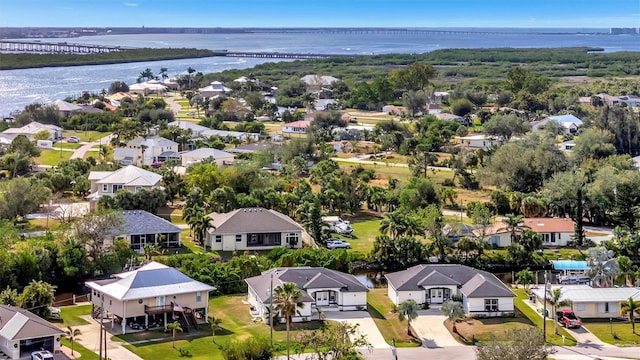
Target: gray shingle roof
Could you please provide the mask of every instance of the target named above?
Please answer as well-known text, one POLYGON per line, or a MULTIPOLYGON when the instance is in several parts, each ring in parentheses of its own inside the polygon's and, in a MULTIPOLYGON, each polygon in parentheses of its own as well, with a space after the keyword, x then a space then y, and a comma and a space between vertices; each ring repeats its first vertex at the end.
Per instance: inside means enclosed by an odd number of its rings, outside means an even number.
POLYGON ((182 230, 175 225, 164 219, 143 210, 127 210, 121 212, 125 220, 125 224, 123 228, 116 232, 120 235, 124 234, 131 235, 149 234, 168 233, 178 233, 182 230))
POLYGON ((303 231, 302 227, 288 216, 280 213, 274 210, 262 208, 242 208, 226 213, 213 213, 209 215, 213 220, 211 224, 215 227, 209 230, 209 233, 216 234, 233 234, 263 232, 274 232, 303 231))
POLYGON ((515 297, 514 293, 494 275, 488 272, 457 264, 431 264, 427 265, 418 265, 403 271, 391 273, 386 275, 389 284, 397 291, 416 291, 423 290, 425 286, 462 284, 461 292, 468 297, 485 297, 489 296, 504 297, 515 297))
POLYGON ((0 337, 10 340, 20 340, 60 335, 64 334, 64 331, 43 319, 28 311, 17 307, 0 304, 0 330, 0 337))
MULTIPOLYGON (((270 300, 270 286, 271 275, 273 271, 273 284, 274 288, 284 283, 289 282, 295 283, 298 289, 302 290, 332 288, 339 288, 344 292, 366 292, 370 290, 353 275, 320 267, 293 267, 289 268, 278 268, 265 271, 261 275, 244 280, 254 291, 263 303, 268 303, 270 300)), ((313 302, 313 299, 308 300, 313 302)))

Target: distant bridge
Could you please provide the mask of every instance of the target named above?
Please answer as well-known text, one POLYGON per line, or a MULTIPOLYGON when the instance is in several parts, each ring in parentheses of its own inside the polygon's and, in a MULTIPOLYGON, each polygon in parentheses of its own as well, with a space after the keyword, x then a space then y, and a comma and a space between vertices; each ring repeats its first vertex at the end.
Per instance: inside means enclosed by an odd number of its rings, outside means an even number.
POLYGON ((134 48, 132 48, 117 46, 99 45, 79 44, 64 42, 53 43, 36 41, 26 41, 0 40, 0 52, 16 52, 53 53, 76 54, 102 53, 117 52, 134 48))
POLYGON ((261 52, 239 51, 217 50, 213 50, 214 54, 211 56, 226 57, 257 58, 291 59, 299 59, 303 60, 308 59, 319 59, 335 57, 349 57, 360 56, 362 55, 346 54, 334 54, 312 53, 303 53, 271 52, 261 52))

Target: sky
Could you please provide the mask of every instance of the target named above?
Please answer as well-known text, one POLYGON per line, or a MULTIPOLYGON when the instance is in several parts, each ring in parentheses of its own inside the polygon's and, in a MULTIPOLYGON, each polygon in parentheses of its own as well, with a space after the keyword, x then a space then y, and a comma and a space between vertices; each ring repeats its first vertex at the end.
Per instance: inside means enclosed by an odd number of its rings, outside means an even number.
POLYGON ((507 27, 530 28, 585 28, 640 27, 640 0, 0 0, 0 26, 7 27, 32 26, 127 27, 155 26, 166 27, 507 27))

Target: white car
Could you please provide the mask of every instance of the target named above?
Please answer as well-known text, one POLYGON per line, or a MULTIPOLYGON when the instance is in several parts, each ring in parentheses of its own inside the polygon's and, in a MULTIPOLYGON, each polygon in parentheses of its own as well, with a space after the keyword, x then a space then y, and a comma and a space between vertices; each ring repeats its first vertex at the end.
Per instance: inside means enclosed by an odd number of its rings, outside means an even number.
POLYGON ((336 239, 335 240, 331 240, 327 241, 327 245, 326 245, 328 249, 336 249, 340 248, 349 249, 351 248, 351 245, 347 242, 342 240, 336 239))
POLYGON ((47 351, 34 351, 36 352, 32 352, 31 357, 32 360, 53 360, 54 358, 53 354, 51 352, 47 351))
POLYGON ((351 235, 351 234, 353 231, 353 229, 349 223, 339 223, 334 226, 334 231, 339 234, 344 235, 351 235))
POLYGON ((78 137, 72 136, 67 139, 68 144, 69 143, 79 143, 80 141, 80 139, 78 137))

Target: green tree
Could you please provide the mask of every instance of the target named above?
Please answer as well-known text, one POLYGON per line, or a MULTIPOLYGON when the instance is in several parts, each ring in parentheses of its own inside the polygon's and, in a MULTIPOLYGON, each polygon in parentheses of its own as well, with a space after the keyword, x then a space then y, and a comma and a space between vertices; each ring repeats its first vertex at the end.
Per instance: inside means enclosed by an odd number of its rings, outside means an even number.
POLYGON ((378 235, 375 240, 369 258, 374 261, 378 262, 389 269, 402 268, 425 261, 428 257, 428 253, 425 244, 412 237, 406 236, 402 236, 395 238, 391 238, 386 235, 378 235))
POLYGON ((55 286, 45 282, 33 280, 23 289, 19 299, 19 306, 44 319, 48 319, 51 315, 50 308, 52 306, 54 299, 55 286))
POLYGON ((530 130, 530 126, 528 122, 523 120, 514 114, 502 115, 504 114, 497 114, 492 116, 490 120, 484 124, 484 130, 486 134, 498 137, 503 140, 508 141, 514 136, 522 135, 530 130))
POLYGON ((508 214, 504 220, 504 226, 498 230, 507 230, 510 234, 511 243, 518 243, 518 237, 524 230, 530 228, 524 224, 524 216, 522 215, 508 214))
POLYGON ((108 90, 109 93, 112 94, 119 92, 129 92, 129 88, 127 84, 125 82, 121 81, 116 81, 112 83, 111 83, 108 90))
POLYGON ((443 313, 452 324, 453 330, 455 332, 457 332, 456 325, 456 321, 463 319, 466 315, 462 303, 457 301, 445 301, 441 306, 441 310, 443 313))
POLYGON ((512 329, 507 332, 507 342, 502 339, 493 339, 489 342, 485 343, 479 349, 475 360, 492 360, 499 359, 522 360, 547 360, 555 351, 553 346, 547 343, 541 331, 533 327, 529 327, 522 329, 512 329))
POLYGON ((18 293, 16 289, 12 289, 8 285, 4 290, 0 291, 0 304, 2 304, 12 306, 17 306, 19 302, 19 297, 18 293))
POLYGON ((68 325, 66 331, 65 329, 66 335, 71 344, 71 351, 72 349, 71 355, 74 356, 74 345, 81 333, 80 329, 75 328, 75 329, 68 325))
POLYGON ((527 268, 522 270, 517 273, 516 274, 517 283, 524 285, 525 290, 529 291, 528 290, 529 285, 533 284, 535 280, 535 277, 533 272, 528 269, 530 268, 527 268))
POLYGON ((275 305, 274 311, 283 315, 286 323, 286 337, 287 359, 290 359, 290 326, 292 321, 292 317, 297 313, 299 309, 303 308, 306 305, 302 301, 304 294, 302 290, 298 289, 295 283, 287 282, 274 289, 272 301, 275 305))
MULTIPOLYGON (((562 294, 562 289, 560 288, 550 290, 544 290, 548 292, 547 293, 546 300, 549 305, 551 305, 552 309, 551 313, 553 318, 554 316, 555 318, 558 307, 571 306, 571 301, 567 299, 563 299, 562 294)), ((558 322, 554 320, 554 333, 558 336, 558 322)), ((545 304, 545 312, 546 308, 547 304, 545 304)))
POLYGON ((412 172, 414 176, 422 176, 426 178, 428 173, 429 167, 434 165, 438 158, 436 154, 431 152, 431 145, 422 143, 422 144, 417 145, 412 154, 407 160, 407 163, 412 172))
POLYGON ((216 229, 213 225, 213 219, 208 215, 203 213, 196 217, 193 221, 193 231, 197 238, 198 243, 206 248, 206 243, 205 243, 207 231, 210 229, 216 229))
POLYGON ((367 340, 366 336, 358 331, 358 324, 349 324, 345 322, 333 323, 327 326, 324 326, 317 330, 309 331, 304 331, 298 338, 298 354, 302 355, 306 349, 312 350, 311 353, 304 353, 308 360, 350 359, 350 356, 355 356, 357 349, 372 346, 367 340))
POLYGON ((210 327, 212 332, 212 343, 215 343, 215 334, 216 330, 220 328, 220 323, 221 325, 222 321, 220 318, 216 318, 212 316, 210 316, 207 321, 207 323, 210 327))
POLYGON ((33 213, 38 211, 40 205, 44 203, 51 198, 51 190, 44 186, 43 182, 31 179, 21 177, 0 183, 0 218, 15 220, 19 217, 23 217, 28 214, 33 213))
POLYGON ((427 96, 423 90, 416 91, 413 90, 406 92, 402 95, 402 99, 405 106, 409 111, 410 117, 415 117, 419 113, 423 112, 427 103, 427 96))
POLYGON ((575 159, 579 164, 588 159, 600 159, 605 158, 616 153, 616 149, 613 143, 615 137, 609 131, 596 128, 586 128, 575 140, 575 146, 572 150, 573 159, 575 159))
POLYGON ((430 80, 434 78, 436 74, 435 68, 429 64, 421 62, 414 62, 406 67, 394 70, 389 74, 389 78, 396 88, 400 89, 417 91, 420 90, 424 90, 429 84, 430 80))
POLYGON ((465 98, 461 99, 457 99, 451 104, 452 110, 452 112, 456 115, 464 117, 465 116, 469 114, 474 110, 474 106, 472 102, 465 98))
POLYGON ((182 332, 183 330, 179 322, 175 321, 174 322, 168 323, 167 326, 168 329, 171 330, 172 334, 172 346, 175 350, 175 341, 176 333, 178 332, 182 332))
POLYGON ((418 317, 418 305, 414 300, 410 299, 402 302, 398 306, 398 317, 400 321, 407 320, 407 334, 411 336, 411 321, 418 317))
POLYGON ((621 308, 621 313, 623 316, 627 315, 632 327, 632 333, 635 334, 635 317, 636 315, 640 316, 640 302, 635 301, 631 296, 626 302, 622 303, 621 308))

